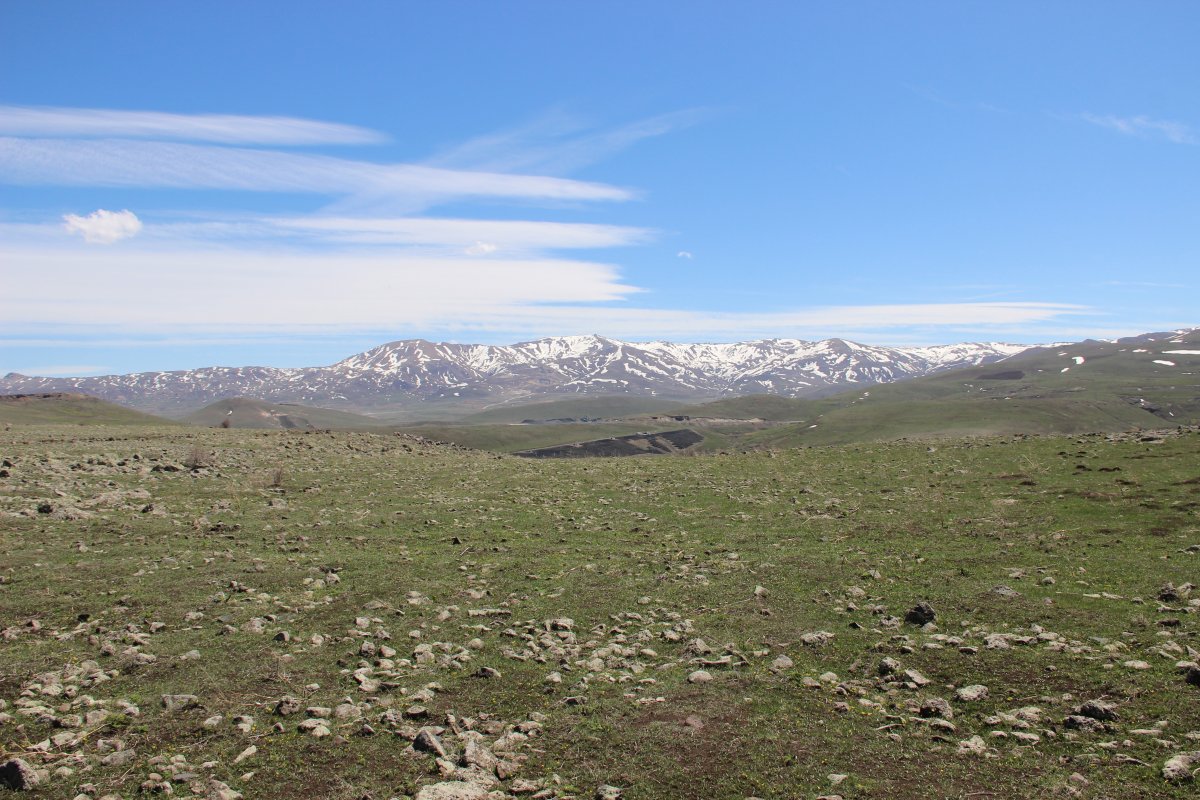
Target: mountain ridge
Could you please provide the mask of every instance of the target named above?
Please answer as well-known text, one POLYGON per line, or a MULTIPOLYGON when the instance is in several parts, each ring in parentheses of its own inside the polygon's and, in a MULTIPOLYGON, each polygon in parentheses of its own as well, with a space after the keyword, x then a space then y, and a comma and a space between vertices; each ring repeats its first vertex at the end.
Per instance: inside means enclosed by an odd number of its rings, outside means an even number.
POLYGON ((729 343, 628 342, 598 335, 547 337, 511 345, 437 343, 422 339, 391 341, 323 367, 291 368, 259 367, 219 367, 74 378, 47 378, 10 373, 0 379, 0 393, 81 392, 142 410, 181 415, 227 397, 241 396, 359 410, 381 410, 419 403, 492 403, 578 394, 609 394, 709 398, 754 393, 770 393, 789 397, 810 396, 849 386, 891 382, 959 367, 993 363, 1027 350, 1030 346, 999 343, 966 343, 910 348, 871 346, 840 339, 813 341, 778 338, 729 343))

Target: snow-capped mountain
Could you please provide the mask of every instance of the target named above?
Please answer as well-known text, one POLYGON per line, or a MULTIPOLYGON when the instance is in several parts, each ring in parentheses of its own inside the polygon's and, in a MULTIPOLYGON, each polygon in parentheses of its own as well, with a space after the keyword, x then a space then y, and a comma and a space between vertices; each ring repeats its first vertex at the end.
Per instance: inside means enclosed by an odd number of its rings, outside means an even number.
POLYGON ((835 388, 903 380, 957 367, 992 363, 1026 350, 1027 346, 990 343, 908 348, 873 347, 838 339, 811 342, 791 339, 773 339, 724 344, 630 343, 593 335, 549 338, 506 346, 436 343, 418 339, 387 343, 329 366, 297 369, 213 367, 193 370, 77 378, 40 378, 11 373, 0 380, 0 393, 82 392, 139 409, 161 413, 184 413, 225 397, 248 396, 274 401, 370 410, 407 405, 421 401, 463 399, 502 401, 579 393, 711 397, 768 392, 793 397, 827 392, 835 388))

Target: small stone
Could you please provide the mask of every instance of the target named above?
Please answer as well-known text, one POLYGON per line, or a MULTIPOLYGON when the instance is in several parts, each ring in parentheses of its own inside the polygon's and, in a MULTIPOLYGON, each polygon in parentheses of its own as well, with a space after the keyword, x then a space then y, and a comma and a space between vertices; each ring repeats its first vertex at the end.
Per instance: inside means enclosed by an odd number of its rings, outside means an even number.
POLYGON ((792 659, 785 655, 780 655, 772 661, 771 668, 773 671, 780 672, 785 671, 794 667, 794 663, 792 659))
POLYGON ((958 743, 958 754, 983 755, 986 751, 986 743, 980 736, 976 735, 958 743))
POLYGON ((161 700, 162 706, 168 713, 172 713, 183 710, 196 707, 200 704, 196 695, 180 694, 178 695, 162 695, 161 700))
POLYGON ((236 764, 240 763, 254 756, 257 752, 257 748, 255 745, 251 745, 246 748, 237 756, 235 758, 233 763, 236 764))
POLYGON ((443 745, 437 735, 430 728, 422 728, 414 739, 412 745, 414 750, 422 752, 427 752, 439 757, 446 757, 447 753, 443 745))
POLYGON ((302 706, 299 700, 290 696, 285 696, 275 705, 274 714, 281 716, 287 716, 299 712, 302 706))
POLYGON ((987 698, 989 693, 988 687, 976 684, 959 688, 956 692, 956 696, 960 701, 969 702, 979 701, 987 698))
POLYGON ((41 783, 37 773, 24 759, 16 758, 0 764, 0 786, 19 791, 24 791, 36 788, 41 783))
POLYGON ((414 800, 488 800, 488 790, 479 784, 463 781, 447 781, 425 786, 415 795, 414 800))
POLYGON ((917 670, 913 669, 909 669, 904 671, 904 676, 912 683, 918 687, 922 687, 929 684, 930 680, 917 670))
POLYGON ((936 614, 933 608, 926 602, 920 602, 906 613, 905 618, 906 623, 919 627, 935 621, 936 614))
POLYGON ((834 633, 826 631, 807 632, 800 636, 800 640, 804 645, 812 647, 821 647, 831 642, 834 638, 834 633))
POLYGON ((1080 715, 1069 715, 1064 718, 1064 727, 1072 730, 1095 731, 1099 731, 1104 729, 1104 724, 1098 720, 1088 717, 1080 715))
POLYGON ((621 789, 615 786, 604 784, 597 788, 594 794, 595 800, 621 800, 623 793, 621 789))
POLYGON ((901 671, 902 665, 896 660, 890 657, 884 657, 879 663, 877 670, 878 674, 882 676, 889 676, 897 673, 901 671))
POLYGON ((713 679, 711 674, 704 670, 696 670, 687 677, 687 682, 694 684, 700 684, 709 682, 713 679))
POLYGON ((942 698, 936 697, 932 697, 924 700, 919 710, 919 715, 923 718, 938 718, 946 720, 952 719, 954 715, 953 709, 949 702, 942 698))
POLYGON ((1073 714, 1079 715, 1101 721, 1112 721, 1117 719, 1117 714, 1113 705, 1102 700, 1091 700, 1082 704, 1073 710, 1073 714))
POLYGON ((1189 783, 1195 780, 1196 767, 1200 767, 1200 751, 1194 751, 1174 756, 1166 761, 1161 772, 1163 778, 1173 783, 1189 783))

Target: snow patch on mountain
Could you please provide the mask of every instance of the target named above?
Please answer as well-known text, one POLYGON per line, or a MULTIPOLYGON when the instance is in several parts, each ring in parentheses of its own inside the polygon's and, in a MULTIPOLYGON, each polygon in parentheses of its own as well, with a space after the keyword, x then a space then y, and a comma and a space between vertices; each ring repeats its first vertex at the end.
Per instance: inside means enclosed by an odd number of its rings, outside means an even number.
POLYGON ((382 408, 449 398, 508 400, 577 393, 616 393, 681 397, 713 397, 765 392, 794 397, 850 386, 896 381, 953 368, 995 362, 1024 351, 1026 346, 994 343, 970 343, 914 348, 886 348, 835 339, 812 342, 794 339, 768 339, 735 343, 628 342, 592 335, 547 338, 510 345, 436 343, 421 339, 392 341, 327 366, 298 369, 212 367, 194 370, 78 378, 45 378, 11 374, 0 380, 0 393, 78 391, 148 411, 167 413, 188 411, 223 398, 246 395, 270 400, 359 409, 382 408))

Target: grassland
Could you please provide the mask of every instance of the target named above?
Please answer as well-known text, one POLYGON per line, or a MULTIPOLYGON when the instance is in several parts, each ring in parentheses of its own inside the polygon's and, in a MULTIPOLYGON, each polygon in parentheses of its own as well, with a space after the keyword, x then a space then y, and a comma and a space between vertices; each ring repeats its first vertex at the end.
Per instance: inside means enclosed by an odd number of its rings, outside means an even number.
POLYGON ((187 416, 182 420, 189 424, 208 427, 222 425, 237 428, 278 429, 314 428, 323 429, 358 430, 380 426, 386 424, 374 418, 349 412, 287 403, 272 403, 251 398, 238 397, 226 399, 211 404, 187 416))
POLYGON ((1169 756, 1200 749, 1200 692, 1176 665, 1197 659, 1197 600, 1190 594, 1200 557, 1200 434, 1058 437, 880 444, 685 458, 537 461, 434 445, 394 434, 226 430, 28 427, 0 433, 0 700, 0 746, 44 775, 29 797, 129 796, 171 788, 176 797, 352 798, 431 797, 432 784, 486 782, 499 796, 592 797, 601 784, 619 786, 627 798, 893 798, 1193 797, 1194 787, 1166 782, 1159 773, 1169 756), (904 622, 919 601, 937 613, 932 626, 904 622), (440 762, 424 751, 430 729, 448 753, 440 762), (1089 699, 1112 705, 1107 715, 1078 708, 1089 699), (982 699, 960 699, 957 690, 986 685, 982 699), (953 719, 941 718, 931 697, 947 700, 953 719))
POLYGON ((171 421, 140 412, 82 394, 55 393, 35 395, 0 395, 0 425, 172 425, 171 421))

